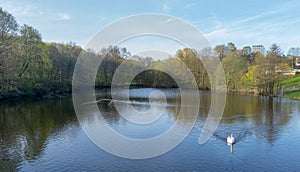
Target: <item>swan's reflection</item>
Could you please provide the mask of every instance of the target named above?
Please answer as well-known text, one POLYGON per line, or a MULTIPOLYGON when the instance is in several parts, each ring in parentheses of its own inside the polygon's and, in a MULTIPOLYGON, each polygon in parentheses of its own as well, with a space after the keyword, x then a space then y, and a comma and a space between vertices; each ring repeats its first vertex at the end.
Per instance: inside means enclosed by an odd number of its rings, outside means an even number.
POLYGON ((228 142, 228 144, 230 148, 230 153, 233 154, 233 144, 229 144, 228 142))

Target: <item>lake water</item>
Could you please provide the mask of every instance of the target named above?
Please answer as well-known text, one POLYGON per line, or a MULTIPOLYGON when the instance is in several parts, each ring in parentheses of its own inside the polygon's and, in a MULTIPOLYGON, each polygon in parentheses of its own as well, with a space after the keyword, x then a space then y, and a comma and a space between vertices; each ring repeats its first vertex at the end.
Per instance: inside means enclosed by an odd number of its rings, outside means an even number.
MULTIPOLYGON (((24 171, 222 171, 226 170, 235 171, 300 171, 300 102, 288 99, 228 94, 226 106, 222 120, 215 133, 206 143, 201 145, 198 141, 202 126, 206 119, 210 106, 210 92, 200 91, 200 108, 196 124, 185 140, 174 149, 167 153, 157 157, 143 160, 134 160, 117 157, 102 150, 90 140, 82 129, 74 112, 72 98, 68 97, 63 99, 36 101, 27 100, 3 102, 0 105, 0 171, 13 171, 17 170, 24 171), (233 153, 230 153, 230 149, 226 142, 226 138, 231 132, 235 135, 237 142, 233 147, 233 153)), ((155 123, 143 126, 134 124, 119 116, 114 106, 107 101, 98 102, 98 106, 106 121, 112 128, 126 136, 134 138, 148 138, 156 136, 168 129, 176 120, 180 105, 180 100, 177 89, 163 89, 168 101, 165 113, 155 123)), ((148 95, 153 89, 144 89, 131 89, 130 94, 134 107, 138 110, 149 108, 148 95)), ((97 99, 103 99, 110 98, 110 94, 104 90, 97 92, 97 99)), ((184 127, 185 121, 182 121, 184 127)))

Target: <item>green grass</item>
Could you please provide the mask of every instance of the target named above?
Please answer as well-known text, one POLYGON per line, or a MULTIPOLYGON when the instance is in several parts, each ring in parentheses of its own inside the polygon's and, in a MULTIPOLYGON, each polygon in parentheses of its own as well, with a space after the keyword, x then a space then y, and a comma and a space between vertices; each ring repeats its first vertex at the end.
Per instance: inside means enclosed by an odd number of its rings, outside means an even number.
MULTIPOLYGON (((289 88, 290 86, 290 88, 294 86, 300 86, 300 76, 295 76, 282 82, 281 83, 285 88, 289 88)), ((293 92, 287 93, 283 96, 290 98, 295 98, 300 99, 300 91, 295 91, 293 92)))
POLYGON ((300 91, 298 92, 294 92, 286 94, 283 96, 290 98, 295 98, 300 99, 300 91))
POLYGON ((295 76, 293 77, 282 82, 281 81, 281 85, 285 86, 286 87, 296 85, 300 85, 300 76, 295 76))

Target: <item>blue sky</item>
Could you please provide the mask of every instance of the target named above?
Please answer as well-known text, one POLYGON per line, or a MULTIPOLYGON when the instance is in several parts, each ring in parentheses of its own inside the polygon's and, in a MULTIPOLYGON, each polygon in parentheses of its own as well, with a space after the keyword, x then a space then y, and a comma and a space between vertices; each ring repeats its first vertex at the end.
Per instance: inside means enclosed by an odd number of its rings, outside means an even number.
MULTIPOLYGON (((97 31, 118 19, 131 15, 146 13, 159 13, 171 15, 182 19, 193 25, 203 33, 213 46, 230 42, 234 42, 239 49, 246 45, 263 44, 268 49, 272 43, 278 43, 284 51, 286 53, 290 47, 300 47, 300 1, 281 1, 277 0, 269 1, 254 0, 250 1, 237 1, 196 0, 151 0, 147 1, 127 0, 120 1, 113 0, 109 1, 99 0, 8 0, 0 0, 0 7, 12 13, 16 18, 19 24, 28 24, 39 30, 43 37, 43 40, 49 42, 65 42, 74 41, 79 45, 84 46, 87 42, 97 31)), ((174 46, 174 49, 179 47, 174 46)))

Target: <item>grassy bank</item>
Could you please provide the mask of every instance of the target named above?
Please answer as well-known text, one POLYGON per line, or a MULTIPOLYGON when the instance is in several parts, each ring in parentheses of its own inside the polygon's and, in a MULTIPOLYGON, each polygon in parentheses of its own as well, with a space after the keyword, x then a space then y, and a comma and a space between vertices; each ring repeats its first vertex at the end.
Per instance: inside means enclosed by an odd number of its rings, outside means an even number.
POLYGON ((286 97, 291 98, 300 99, 300 91, 296 92, 290 93, 283 95, 286 97))
POLYGON ((295 76, 291 78, 282 82, 282 84, 284 87, 284 97, 298 99, 300 99, 300 76, 295 76))

